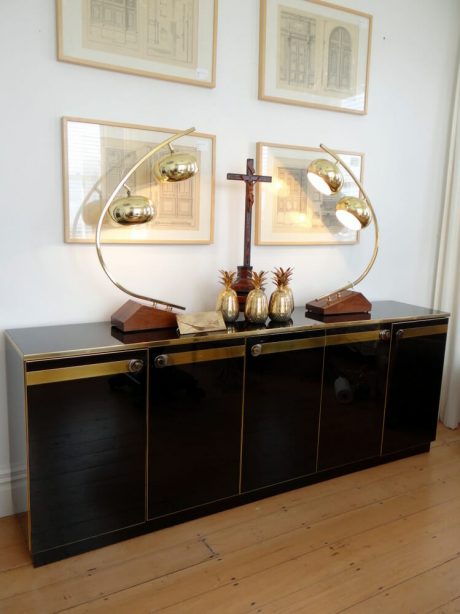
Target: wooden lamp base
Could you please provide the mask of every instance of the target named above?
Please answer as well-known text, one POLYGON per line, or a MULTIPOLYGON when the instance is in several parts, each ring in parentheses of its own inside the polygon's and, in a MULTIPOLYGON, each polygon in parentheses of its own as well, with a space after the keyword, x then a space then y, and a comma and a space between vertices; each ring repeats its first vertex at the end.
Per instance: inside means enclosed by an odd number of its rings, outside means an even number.
POLYGON ((348 314, 367 313, 372 310, 372 305, 361 293, 353 291, 347 290, 342 292, 330 295, 321 299, 312 301, 306 304, 306 311, 325 316, 343 314, 348 314))
POLYGON ((177 328, 176 313, 154 307, 141 304, 131 300, 127 300, 111 317, 112 326, 124 332, 151 330, 166 328, 177 328))

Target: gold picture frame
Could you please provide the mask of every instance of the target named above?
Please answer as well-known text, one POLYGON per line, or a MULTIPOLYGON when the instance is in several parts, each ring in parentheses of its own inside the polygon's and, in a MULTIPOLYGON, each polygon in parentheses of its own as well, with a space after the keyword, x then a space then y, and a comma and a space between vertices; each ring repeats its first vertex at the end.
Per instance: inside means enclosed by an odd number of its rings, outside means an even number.
POLYGON ((372 15, 318 0, 260 0, 259 75, 259 99, 269 101, 357 114, 367 114, 368 88, 372 27, 372 15))
MULTIPOLYGON (((154 146, 180 130, 79 118, 64 117, 62 121, 64 213, 65 241, 73 243, 94 243, 96 227, 101 211, 108 198, 126 172, 154 146)), ((199 173, 187 181, 174 183, 158 183, 153 175, 152 167, 156 160, 170 153, 167 147, 155 154, 150 161, 140 166, 128 181, 128 187, 133 193, 143 195, 152 200, 157 212, 153 220, 144 224, 124 227, 114 223, 108 215, 104 220, 102 243, 209 244, 213 242, 214 213, 215 135, 195 132, 181 138, 174 146, 176 151, 187 151, 193 153, 198 161, 199 173)), ((123 189, 120 196, 127 194, 123 189)))
POLYGON ((211 88, 215 87, 218 0, 175 0, 165 5, 163 0, 151 0, 147 2, 139 0, 56 0, 57 16, 58 60, 154 78, 211 88))
MULTIPOLYGON (((344 195, 359 196, 359 189, 349 174, 343 168, 344 186, 340 194, 326 196, 317 191, 307 179, 306 174, 308 166, 314 159, 328 157, 322 149, 260 142, 257 145, 257 173, 272 176, 272 183, 258 184, 256 189, 255 240, 256 245, 310 245, 353 244, 359 241, 359 233, 343 227, 335 216, 335 203, 344 195)), ((341 156, 361 181, 364 167, 364 154, 357 152, 334 150, 341 156)))

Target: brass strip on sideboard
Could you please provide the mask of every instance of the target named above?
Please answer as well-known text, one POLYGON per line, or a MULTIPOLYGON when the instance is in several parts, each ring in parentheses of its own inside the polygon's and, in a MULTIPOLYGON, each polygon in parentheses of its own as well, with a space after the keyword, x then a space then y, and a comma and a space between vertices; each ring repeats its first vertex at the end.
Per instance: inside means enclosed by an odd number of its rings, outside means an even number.
POLYGON ((117 361, 95 364, 66 367, 27 372, 26 377, 26 382, 27 386, 66 381, 98 377, 115 374, 128 373, 130 361, 124 360, 122 361, 117 361))
POLYGON ((324 335, 303 339, 290 340, 264 343, 261 343, 261 354, 269 354, 308 349, 322 347, 324 347, 325 341, 324 335))
POLYGON ((352 343, 380 340, 380 331, 378 328, 377 330, 365 331, 353 333, 346 333, 340 334, 326 335, 326 345, 328 346, 352 343))
POLYGON ((211 349, 198 350, 185 352, 171 353, 167 354, 167 362, 166 367, 184 364, 203 362, 243 357, 245 353, 245 345, 237 345, 239 346, 234 346, 211 349))
POLYGON ((403 339, 414 337, 426 336, 431 335, 446 334, 448 329, 447 323, 444 325, 439 325, 419 327, 396 329, 402 331, 403 331, 403 339))

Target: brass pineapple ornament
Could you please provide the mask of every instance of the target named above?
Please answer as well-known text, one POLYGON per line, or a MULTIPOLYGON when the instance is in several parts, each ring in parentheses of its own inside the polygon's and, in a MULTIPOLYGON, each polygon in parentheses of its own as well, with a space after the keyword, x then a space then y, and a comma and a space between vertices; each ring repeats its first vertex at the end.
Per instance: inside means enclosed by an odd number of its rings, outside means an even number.
POLYGON ((231 287, 234 281, 236 273, 231 271, 220 270, 220 283, 225 286, 218 296, 216 306, 216 311, 221 311, 225 322, 233 322, 237 320, 239 313, 239 305, 236 292, 231 287))
POLYGON ((271 295, 269 303, 269 315, 271 320, 278 322, 285 322, 289 320, 294 308, 294 300, 292 290, 289 285, 291 279, 293 274, 293 270, 290 266, 286 269, 280 267, 273 270, 273 281, 276 287, 275 291, 271 295))
POLYGON ((257 324, 264 324, 268 316, 268 300, 265 294, 264 289, 267 273, 263 271, 252 273, 252 280, 255 288, 248 293, 245 306, 245 317, 249 322, 257 324))

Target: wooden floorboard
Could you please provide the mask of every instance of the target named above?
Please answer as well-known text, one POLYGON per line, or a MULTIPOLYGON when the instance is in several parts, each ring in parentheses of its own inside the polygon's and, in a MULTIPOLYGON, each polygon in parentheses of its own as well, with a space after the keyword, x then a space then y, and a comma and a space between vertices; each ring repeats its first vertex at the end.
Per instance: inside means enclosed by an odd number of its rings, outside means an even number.
POLYGON ((440 426, 437 439, 430 452, 293 491, 35 569, 31 566, 21 531, 14 518, 0 518, 0 613, 106 612, 134 614, 148 612, 239 614, 244 612, 281 613, 297 612, 320 613, 446 613, 460 612, 460 431, 452 431, 440 426))

